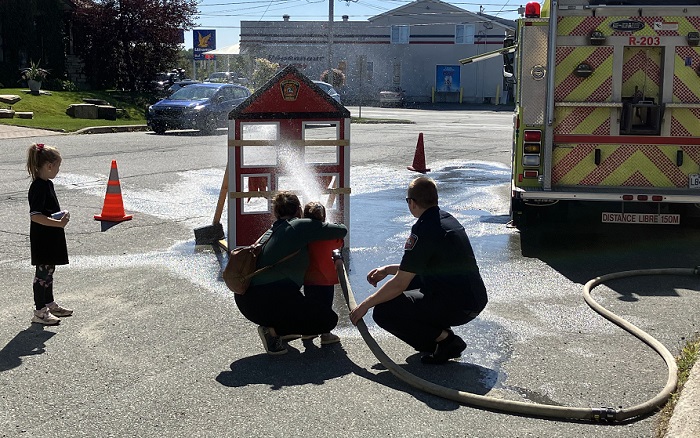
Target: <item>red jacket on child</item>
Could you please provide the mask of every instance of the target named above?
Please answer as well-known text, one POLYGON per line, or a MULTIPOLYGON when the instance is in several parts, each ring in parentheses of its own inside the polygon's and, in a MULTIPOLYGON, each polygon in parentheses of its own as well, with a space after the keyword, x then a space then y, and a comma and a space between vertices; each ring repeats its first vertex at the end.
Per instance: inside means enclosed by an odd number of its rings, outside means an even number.
POLYGON ((310 262, 304 278, 304 285, 330 286, 339 283, 332 255, 333 250, 341 248, 343 244, 343 239, 335 239, 333 240, 326 240, 310 242, 308 245, 309 261, 310 262))

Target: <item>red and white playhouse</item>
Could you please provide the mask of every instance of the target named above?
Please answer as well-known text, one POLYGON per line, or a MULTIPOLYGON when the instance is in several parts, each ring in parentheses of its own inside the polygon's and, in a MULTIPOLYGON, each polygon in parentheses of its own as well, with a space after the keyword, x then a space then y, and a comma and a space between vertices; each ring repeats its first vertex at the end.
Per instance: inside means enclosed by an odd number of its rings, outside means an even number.
POLYGON ((277 74, 247 100, 230 113, 228 137, 228 248, 251 244, 274 222, 270 201, 277 192, 287 190, 296 193, 303 204, 312 201, 322 202, 326 206, 328 221, 349 224, 350 112, 292 66, 288 66, 277 74))

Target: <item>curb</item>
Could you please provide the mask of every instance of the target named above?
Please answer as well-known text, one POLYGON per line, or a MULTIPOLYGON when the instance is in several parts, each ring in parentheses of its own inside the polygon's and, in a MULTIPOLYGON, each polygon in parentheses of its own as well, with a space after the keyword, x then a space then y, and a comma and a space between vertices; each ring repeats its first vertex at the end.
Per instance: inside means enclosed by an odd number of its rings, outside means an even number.
POLYGON ((690 374, 683 388, 679 399, 675 407, 668 425, 667 431, 664 438, 695 438, 700 436, 700 407, 697 401, 700 400, 700 362, 696 362, 690 372, 690 374))
POLYGON ((107 133, 130 132, 136 132, 147 131, 148 129, 147 125, 121 125, 119 126, 101 126, 89 127, 78 130, 72 133, 75 134, 98 134, 107 133))

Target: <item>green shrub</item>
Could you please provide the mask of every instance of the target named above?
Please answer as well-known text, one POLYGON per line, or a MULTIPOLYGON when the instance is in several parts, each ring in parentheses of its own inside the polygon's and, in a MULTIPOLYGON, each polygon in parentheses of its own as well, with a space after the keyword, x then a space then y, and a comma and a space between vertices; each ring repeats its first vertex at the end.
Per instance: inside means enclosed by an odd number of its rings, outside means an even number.
POLYGON ((62 80, 57 78, 49 79, 42 83, 42 87, 47 90, 54 91, 78 91, 78 88, 76 84, 69 80, 62 80))

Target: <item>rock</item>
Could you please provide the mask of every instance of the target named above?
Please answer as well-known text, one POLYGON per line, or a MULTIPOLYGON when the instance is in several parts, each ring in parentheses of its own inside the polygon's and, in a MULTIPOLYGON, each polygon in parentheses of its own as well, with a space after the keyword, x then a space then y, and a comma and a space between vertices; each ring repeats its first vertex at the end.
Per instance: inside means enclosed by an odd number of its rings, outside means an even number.
POLYGON ((106 101, 101 99, 91 98, 83 98, 82 100, 86 103, 97 105, 111 105, 110 103, 106 101))
POLYGON ((117 108, 113 106, 109 105, 97 105, 98 117, 100 119, 113 120, 117 120, 117 108))
POLYGON ((66 111, 68 115, 75 118, 88 119, 98 119, 98 109, 95 104, 85 104, 73 104, 68 107, 66 111))
POLYGON ((21 97, 17 95, 0 95, 0 102, 10 105, 14 105, 15 104, 21 100, 21 97))

